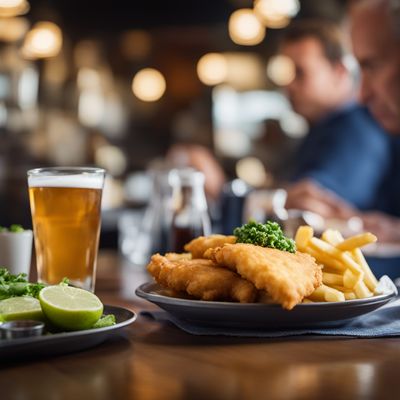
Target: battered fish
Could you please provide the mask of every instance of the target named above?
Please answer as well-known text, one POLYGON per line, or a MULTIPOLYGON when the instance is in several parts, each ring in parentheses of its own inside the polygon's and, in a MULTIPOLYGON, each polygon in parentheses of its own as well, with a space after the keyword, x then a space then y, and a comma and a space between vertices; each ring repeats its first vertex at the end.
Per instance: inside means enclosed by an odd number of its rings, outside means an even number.
POLYGON ((155 254, 146 268, 159 284, 175 291, 185 292, 198 299, 204 300, 235 301, 243 303, 255 302, 257 291, 253 284, 242 278, 234 272, 218 266, 211 260, 199 259, 194 259, 190 260, 184 258, 171 260, 159 254, 155 254))
POLYGON ((228 244, 216 249, 211 249, 206 252, 205 256, 215 261, 218 265, 227 267, 232 270, 236 271, 239 275, 253 283, 257 289, 266 290, 271 297, 273 301, 280 304, 285 308, 289 310, 302 301, 304 297, 309 296, 316 288, 322 284, 322 271, 321 266, 317 265, 314 258, 305 253, 297 252, 294 254, 284 251, 247 244, 228 244))
POLYGON ((232 244, 236 242, 236 236, 228 236, 217 234, 208 236, 204 237, 205 236, 200 236, 194 239, 190 242, 184 246, 184 249, 192 254, 192 258, 203 258, 205 251, 211 248, 215 248, 220 247, 226 244, 232 244))

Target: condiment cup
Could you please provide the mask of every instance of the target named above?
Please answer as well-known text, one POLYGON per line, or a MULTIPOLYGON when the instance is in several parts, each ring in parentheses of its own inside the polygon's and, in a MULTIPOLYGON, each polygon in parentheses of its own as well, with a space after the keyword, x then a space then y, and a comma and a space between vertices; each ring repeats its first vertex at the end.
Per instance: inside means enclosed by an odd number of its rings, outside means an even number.
POLYGON ((5 339, 11 339, 27 337, 36 336, 41 336, 43 333, 44 323, 40 321, 30 320, 15 320, 17 321, 12 321, 4 323, 0 326, 0 336, 5 339))

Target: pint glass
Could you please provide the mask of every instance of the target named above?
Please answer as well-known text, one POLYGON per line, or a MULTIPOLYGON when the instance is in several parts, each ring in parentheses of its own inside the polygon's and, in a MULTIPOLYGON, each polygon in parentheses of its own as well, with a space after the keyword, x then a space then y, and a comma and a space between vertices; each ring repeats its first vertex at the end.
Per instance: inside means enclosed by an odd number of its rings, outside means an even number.
POLYGON ((100 217, 101 198, 105 175, 105 170, 96 168, 71 168, 56 167, 54 168, 41 168, 28 171, 28 186, 35 242, 37 265, 38 281, 50 284, 57 284, 64 278, 68 278, 70 284, 94 292, 97 255, 101 222, 100 217))

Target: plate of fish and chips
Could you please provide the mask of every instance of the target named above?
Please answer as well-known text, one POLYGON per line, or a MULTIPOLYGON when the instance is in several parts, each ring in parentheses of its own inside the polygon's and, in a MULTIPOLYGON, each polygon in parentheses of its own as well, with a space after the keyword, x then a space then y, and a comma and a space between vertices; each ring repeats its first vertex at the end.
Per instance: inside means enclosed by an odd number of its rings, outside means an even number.
POLYGON ((350 320, 375 310, 394 299, 398 293, 396 287, 388 277, 383 277, 378 281, 365 260, 360 248, 376 241, 376 237, 369 232, 345 238, 336 230, 326 229, 318 239, 310 226, 300 226, 293 240, 284 237, 277 223, 258 224, 252 221, 235 231, 235 236, 214 235, 196 238, 185 246, 186 253, 153 254, 147 269, 155 281, 141 285, 136 291, 137 295, 157 305, 179 319, 204 326, 258 329, 310 328, 339 326, 350 320))

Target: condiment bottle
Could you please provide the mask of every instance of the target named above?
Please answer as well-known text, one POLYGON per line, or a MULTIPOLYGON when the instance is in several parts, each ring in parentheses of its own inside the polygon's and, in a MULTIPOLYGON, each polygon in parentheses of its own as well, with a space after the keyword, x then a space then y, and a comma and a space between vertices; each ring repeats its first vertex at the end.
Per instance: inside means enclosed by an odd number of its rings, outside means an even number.
POLYGON ((205 178, 203 173, 190 168, 172 170, 169 175, 169 181, 172 188, 172 213, 169 232, 168 233, 168 250, 172 252, 184 252, 184 245, 194 238, 202 235, 205 236, 211 234, 211 226, 204 189, 204 184, 205 178))

